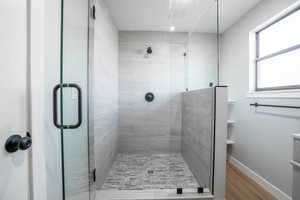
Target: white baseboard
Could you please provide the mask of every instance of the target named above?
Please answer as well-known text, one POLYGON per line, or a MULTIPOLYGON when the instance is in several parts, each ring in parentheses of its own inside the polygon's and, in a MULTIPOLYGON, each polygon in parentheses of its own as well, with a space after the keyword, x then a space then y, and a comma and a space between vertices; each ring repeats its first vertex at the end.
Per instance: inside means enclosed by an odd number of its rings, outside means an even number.
POLYGON ((272 184, 262 177, 246 166, 235 158, 231 156, 229 158, 229 162, 240 170, 245 174, 252 179, 258 184, 275 197, 280 200, 292 200, 292 198, 272 184))

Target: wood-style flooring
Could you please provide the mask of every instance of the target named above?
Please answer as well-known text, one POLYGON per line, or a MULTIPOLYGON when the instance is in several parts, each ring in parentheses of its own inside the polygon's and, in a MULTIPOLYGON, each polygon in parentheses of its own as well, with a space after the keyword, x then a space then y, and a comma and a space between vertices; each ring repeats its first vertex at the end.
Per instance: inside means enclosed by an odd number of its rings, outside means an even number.
POLYGON ((229 162, 227 165, 227 169, 226 190, 226 200, 278 200, 254 181, 243 173, 237 168, 231 164, 229 162))

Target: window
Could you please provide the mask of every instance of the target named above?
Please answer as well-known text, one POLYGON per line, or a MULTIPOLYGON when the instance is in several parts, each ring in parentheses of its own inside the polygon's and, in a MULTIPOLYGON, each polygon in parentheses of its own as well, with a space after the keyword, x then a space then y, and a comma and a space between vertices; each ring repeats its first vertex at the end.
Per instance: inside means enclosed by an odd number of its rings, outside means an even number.
POLYGON ((267 25, 254 32, 256 44, 255 53, 255 91, 285 90, 292 89, 300 89, 300 10, 299 8, 278 18, 267 25))

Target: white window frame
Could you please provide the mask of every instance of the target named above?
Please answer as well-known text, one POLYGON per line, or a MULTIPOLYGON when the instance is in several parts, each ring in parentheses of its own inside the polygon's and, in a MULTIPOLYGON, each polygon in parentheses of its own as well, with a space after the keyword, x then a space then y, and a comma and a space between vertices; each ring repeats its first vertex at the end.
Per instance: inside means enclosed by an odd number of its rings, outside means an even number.
POLYGON ((296 10, 300 8, 300 1, 299 1, 288 8, 284 10, 256 28, 249 32, 249 91, 247 96, 250 98, 300 98, 300 90, 299 88, 295 89, 287 88, 283 87, 282 89, 278 88, 273 89, 269 90, 257 90, 256 85, 256 80, 257 76, 256 74, 257 62, 256 57, 257 59, 257 54, 256 56, 258 46, 257 41, 257 33, 266 28, 274 24, 284 18, 288 16, 296 10))

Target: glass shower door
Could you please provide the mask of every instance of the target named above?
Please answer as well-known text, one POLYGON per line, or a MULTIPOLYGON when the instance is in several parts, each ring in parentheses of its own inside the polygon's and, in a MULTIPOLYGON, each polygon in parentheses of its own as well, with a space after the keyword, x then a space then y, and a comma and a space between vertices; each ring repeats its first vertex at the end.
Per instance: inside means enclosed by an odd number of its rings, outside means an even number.
POLYGON ((61 97, 60 101, 61 107, 61 126, 62 162, 63 200, 86 200, 90 199, 90 190, 89 147, 88 109, 88 46, 89 2, 85 0, 61 0, 61 83, 58 87, 61 92, 61 97))

